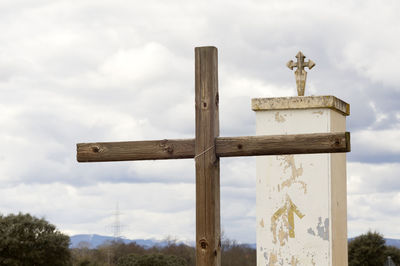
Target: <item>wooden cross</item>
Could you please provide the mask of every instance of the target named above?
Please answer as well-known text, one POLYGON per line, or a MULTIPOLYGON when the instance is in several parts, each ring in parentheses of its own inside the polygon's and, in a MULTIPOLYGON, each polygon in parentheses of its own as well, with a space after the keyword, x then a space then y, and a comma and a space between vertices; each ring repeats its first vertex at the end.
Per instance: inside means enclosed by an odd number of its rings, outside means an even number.
POLYGON ((219 119, 218 108, 219 104, 218 85, 217 51, 215 47, 197 47, 195 51, 195 91, 196 129, 195 139, 186 139, 118 142, 102 142, 77 144, 77 161, 82 162, 91 162, 168 159, 194 158, 196 170, 196 266, 219 266, 221 259, 220 220, 220 166, 219 157, 246 156, 296 154, 342 152, 350 152, 350 136, 348 132, 334 133, 262 136, 226 137, 219 137, 219 119))
POLYGON ((307 67, 311 69, 315 66, 315 62, 311 60, 307 61, 303 60, 306 58, 303 53, 300 50, 296 56, 297 60, 297 62, 293 62, 293 60, 291 60, 287 63, 287 67, 293 70, 294 67, 297 67, 297 70, 295 72, 295 76, 298 94, 298 96, 304 96, 307 73, 303 68, 307 67))

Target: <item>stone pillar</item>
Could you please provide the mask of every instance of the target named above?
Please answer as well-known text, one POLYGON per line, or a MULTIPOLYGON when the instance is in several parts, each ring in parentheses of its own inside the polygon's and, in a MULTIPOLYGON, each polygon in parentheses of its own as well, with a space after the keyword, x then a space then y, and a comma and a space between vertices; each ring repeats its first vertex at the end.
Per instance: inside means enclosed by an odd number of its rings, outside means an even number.
MULTIPOLYGON (((264 156, 257 157, 257 201, 256 205, 257 219, 257 266, 276 265, 310 265, 339 266, 348 265, 347 256, 346 153, 335 153, 333 154, 319 154, 264 156)), ((349 113, 349 105, 333 96, 309 96, 305 97, 261 98, 252 99, 252 108, 256 113, 256 135, 271 135, 317 133, 342 132, 346 131, 346 117, 349 113)))

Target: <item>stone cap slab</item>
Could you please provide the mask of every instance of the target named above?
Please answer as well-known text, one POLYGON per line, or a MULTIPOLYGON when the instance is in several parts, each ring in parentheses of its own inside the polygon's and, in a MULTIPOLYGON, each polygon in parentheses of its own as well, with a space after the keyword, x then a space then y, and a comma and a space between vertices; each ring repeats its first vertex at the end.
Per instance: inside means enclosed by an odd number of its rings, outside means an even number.
POLYGON ((278 110, 306 109, 327 108, 334 110, 346 116, 350 115, 350 105, 334 96, 327 95, 329 96, 306 96, 286 97, 264 98, 256 98, 252 99, 252 109, 255 111, 278 110))

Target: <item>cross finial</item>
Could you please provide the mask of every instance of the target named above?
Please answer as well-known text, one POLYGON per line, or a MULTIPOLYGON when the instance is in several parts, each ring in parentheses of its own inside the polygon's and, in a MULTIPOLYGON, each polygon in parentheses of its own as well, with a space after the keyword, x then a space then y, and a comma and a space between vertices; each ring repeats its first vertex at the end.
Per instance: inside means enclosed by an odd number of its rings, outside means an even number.
POLYGON ((293 70, 294 67, 297 67, 297 70, 295 72, 295 76, 297 88, 298 96, 304 96, 305 86, 306 81, 307 73, 303 68, 307 67, 311 69, 315 66, 315 62, 311 61, 313 60, 308 60, 307 63, 304 59, 306 58, 303 53, 300 51, 296 54, 297 62, 293 62, 293 60, 291 60, 287 63, 287 67, 293 70))

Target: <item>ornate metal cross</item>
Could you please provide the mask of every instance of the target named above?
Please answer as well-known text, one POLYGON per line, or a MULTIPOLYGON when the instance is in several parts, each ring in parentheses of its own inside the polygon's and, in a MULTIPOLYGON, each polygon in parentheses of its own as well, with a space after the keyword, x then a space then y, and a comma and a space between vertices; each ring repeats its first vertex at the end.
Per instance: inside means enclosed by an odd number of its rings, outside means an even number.
POLYGON ((297 62, 293 62, 293 60, 291 60, 287 63, 288 69, 289 67, 292 71, 294 67, 297 67, 297 70, 295 72, 295 76, 298 94, 298 96, 304 96, 307 73, 303 68, 307 67, 311 69, 315 66, 315 62, 311 60, 305 62, 304 58, 305 59, 306 58, 303 53, 300 51, 296 54, 297 62))

